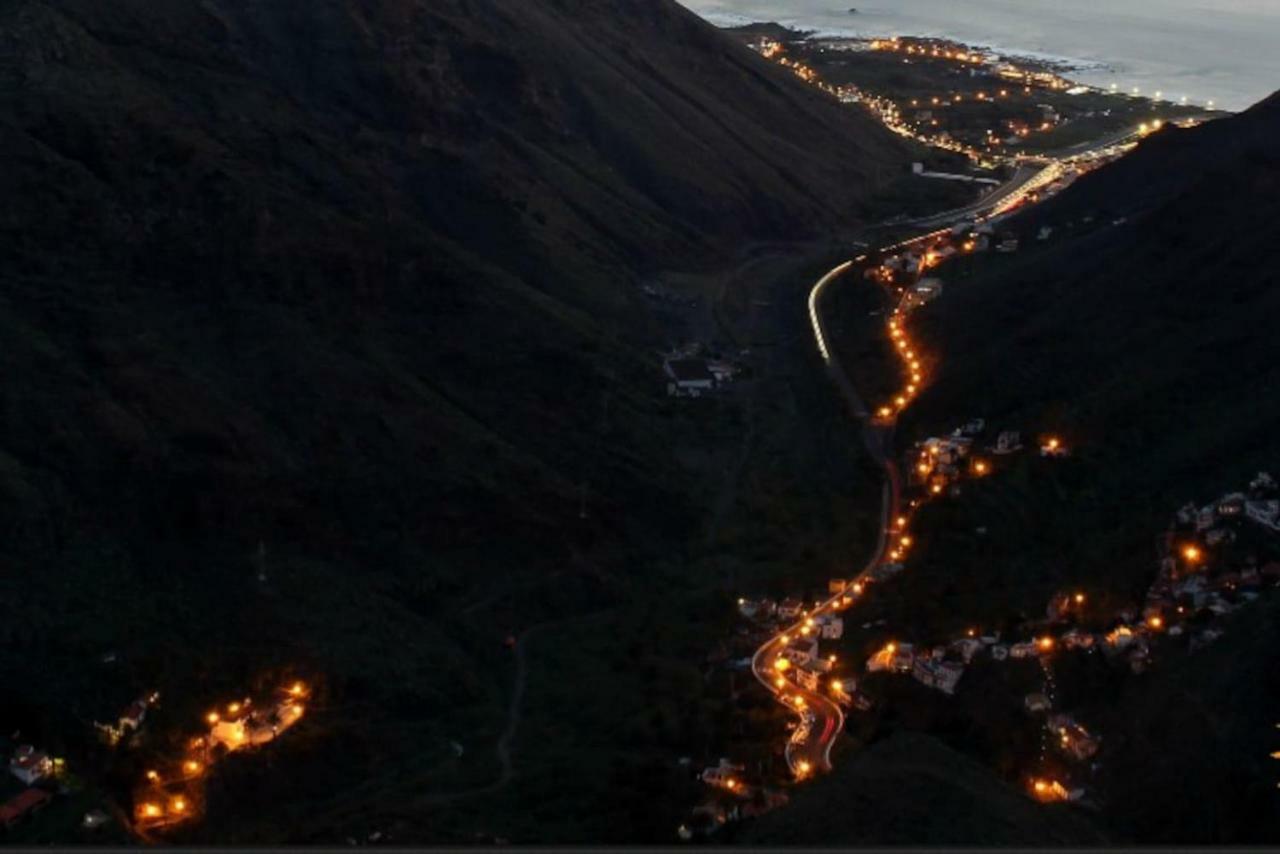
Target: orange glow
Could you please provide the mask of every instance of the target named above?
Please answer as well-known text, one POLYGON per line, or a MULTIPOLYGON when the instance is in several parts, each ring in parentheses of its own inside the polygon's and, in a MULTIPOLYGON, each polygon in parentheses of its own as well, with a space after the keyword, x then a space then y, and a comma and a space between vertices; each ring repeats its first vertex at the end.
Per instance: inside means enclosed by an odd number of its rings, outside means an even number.
POLYGON ((1152 615, 1148 621, 1148 626, 1153 629, 1160 629, 1163 625, 1163 621, 1161 617, 1157 615, 1152 615))
POLYGON ((210 725, 215 724, 220 720, 219 714, 215 711, 211 711, 206 715, 206 720, 210 725))
POLYGON ((1074 597, 1074 601, 1077 605, 1082 604, 1085 600, 1085 595, 1082 593, 1077 593, 1074 597))
POLYGON ((784 672, 789 669, 790 663, 788 659, 784 657, 780 657, 775 660, 774 666, 777 671, 784 672))
POLYGON ((861 594, 863 590, 863 585, 860 583, 855 583, 852 589, 855 594, 861 594))
POLYGON ((1054 640, 1050 637, 1046 636, 1039 639, 1037 643, 1040 649, 1046 651, 1051 650, 1054 646, 1054 640))
POLYGON ((1184 548, 1182 552, 1184 558, 1191 563, 1196 563, 1202 558, 1202 552, 1198 547, 1192 544, 1188 544, 1184 548))
POLYGON ((942 491, 942 486, 939 484, 934 484, 931 489, 932 494, 940 494, 942 491))
POLYGON ((155 782, 159 780, 159 774, 154 770, 146 770, 145 775, 146 779, 150 781, 155 782))
POLYGON ((986 462, 981 460, 974 461, 974 471, 980 475, 987 473, 988 469, 988 466, 986 462))
POLYGON ((146 818, 154 818, 159 817, 162 813, 162 809, 158 804, 149 802, 142 805, 140 809, 140 814, 146 818))
POLYGON ((305 691, 305 684, 299 681, 294 683, 289 689, 289 693, 294 696, 301 696, 305 691))
POLYGON ((170 804, 170 809, 174 812, 180 814, 185 813, 187 806, 185 799, 181 797, 175 797, 170 804))
POLYGON ((184 764, 184 770, 189 774, 194 774, 199 773, 202 767, 200 763, 194 760, 187 760, 184 764))

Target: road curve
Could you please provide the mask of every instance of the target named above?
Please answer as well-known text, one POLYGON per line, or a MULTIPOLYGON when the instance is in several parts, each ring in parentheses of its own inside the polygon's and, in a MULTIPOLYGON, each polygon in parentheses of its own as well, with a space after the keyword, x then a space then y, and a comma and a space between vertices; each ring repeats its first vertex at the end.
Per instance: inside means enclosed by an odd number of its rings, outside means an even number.
MULTIPOLYGON (((831 770, 830 753, 837 737, 844 729, 844 712, 840 705, 823 692, 808 689, 785 677, 780 687, 775 663, 791 638, 798 637, 807 620, 838 612, 844 608, 844 593, 837 593, 805 613, 793 624, 782 629, 759 648, 752 659, 752 671, 761 684, 800 717, 796 733, 788 743, 785 755, 792 774, 800 779, 820 770, 831 770), (797 706, 796 697, 801 699, 803 705, 797 706)), ((882 563, 887 544, 891 519, 897 515, 900 496, 899 478, 892 457, 892 423, 872 422, 865 404, 857 394, 840 363, 831 357, 819 304, 824 289, 854 265, 850 260, 832 269, 816 282, 809 294, 809 313, 815 339, 821 356, 854 417, 864 422, 863 436, 868 452, 887 471, 882 491, 881 516, 876 546, 860 572, 848 581, 849 589, 855 584, 867 584, 872 572, 882 563)))

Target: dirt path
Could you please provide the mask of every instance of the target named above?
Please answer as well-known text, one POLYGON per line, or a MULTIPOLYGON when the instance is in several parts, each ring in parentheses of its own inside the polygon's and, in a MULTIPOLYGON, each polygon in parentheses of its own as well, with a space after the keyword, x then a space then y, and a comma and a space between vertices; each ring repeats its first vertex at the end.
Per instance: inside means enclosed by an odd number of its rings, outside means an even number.
POLYGON ((523 718, 523 701, 528 681, 528 666, 527 649, 529 640, 539 631, 566 620, 554 620, 531 626, 517 637, 513 651, 515 670, 504 729, 495 744, 494 751, 500 766, 500 773, 492 783, 463 790, 425 795, 414 802, 419 806, 438 806, 448 804, 469 797, 494 794, 508 786, 515 776, 514 763, 512 757, 512 746, 523 718))

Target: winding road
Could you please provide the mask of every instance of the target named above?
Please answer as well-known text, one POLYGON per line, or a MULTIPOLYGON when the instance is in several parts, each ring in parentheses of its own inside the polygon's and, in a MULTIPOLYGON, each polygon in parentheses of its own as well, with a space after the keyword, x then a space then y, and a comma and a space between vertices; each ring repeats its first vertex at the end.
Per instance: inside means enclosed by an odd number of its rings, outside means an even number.
MULTIPOLYGON (((831 768, 830 753, 844 725, 844 710, 829 694, 805 688, 777 667, 788 645, 812 620, 835 613, 855 604, 876 570, 883 564, 892 523, 901 513, 901 477, 894 459, 893 438, 896 416, 873 418, 838 359, 833 358, 829 334, 820 310, 823 292, 868 256, 862 255, 833 267, 812 286, 808 298, 808 312, 816 345, 828 372, 855 419, 862 422, 862 437, 868 453, 885 471, 877 545, 859 573, 845 583, 851 601, 846 602, 846 593, 837 593, 801 614, 796 622, 781 629, 758 648, 752 660, 752 671, 761 684, 802 719, 784 753, 791 772, 798 780, 831 768)), ((1048 159, 1023 162, 1011 180, 972 204, 900 224, 928 231, 880 250, 894 251, 935 238, 957 222, 973 219, 991 219, 1012 208, 1035 189, 1045 185, 1063 175, 1064 160, 1048 159)), ((1096 151, 1117 144, 1116 137, 1095 143, 1091 150, 1096 151)))

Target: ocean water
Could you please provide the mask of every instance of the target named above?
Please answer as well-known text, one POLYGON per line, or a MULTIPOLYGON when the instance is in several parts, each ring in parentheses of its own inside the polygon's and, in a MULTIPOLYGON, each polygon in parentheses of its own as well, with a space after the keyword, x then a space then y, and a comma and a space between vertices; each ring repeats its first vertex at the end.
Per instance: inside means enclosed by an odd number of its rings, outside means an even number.
POLYGON ((1006 53, 1067 59, 1083 68, 1071 76, 1094 85, 1117 87, 1175 100, 1185 96, 1193 103, 1213 102, 1218 107, 1240 111, 1280 88, 1280 0, 680 0, 684 5, 717 24, 773 21, 828 34, 871 36, 901 35, 946 37, 1006 53))

